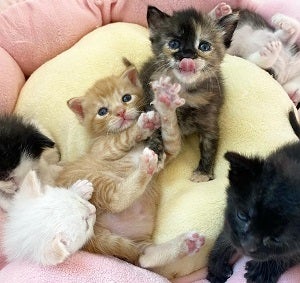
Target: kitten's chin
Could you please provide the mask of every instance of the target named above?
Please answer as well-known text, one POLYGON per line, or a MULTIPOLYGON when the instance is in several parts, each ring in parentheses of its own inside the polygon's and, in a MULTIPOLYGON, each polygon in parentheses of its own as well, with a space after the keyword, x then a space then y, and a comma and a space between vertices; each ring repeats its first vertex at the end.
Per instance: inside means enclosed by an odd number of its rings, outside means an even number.
POLYGON ((175 76, 178 80, 180 83, 187 84, 187 85, 192 84, 198 81, 199 79, 199 72, 192 72, 194 71, 189 72, 185 72, 178 69, 174 69, 173 72, 175 76))

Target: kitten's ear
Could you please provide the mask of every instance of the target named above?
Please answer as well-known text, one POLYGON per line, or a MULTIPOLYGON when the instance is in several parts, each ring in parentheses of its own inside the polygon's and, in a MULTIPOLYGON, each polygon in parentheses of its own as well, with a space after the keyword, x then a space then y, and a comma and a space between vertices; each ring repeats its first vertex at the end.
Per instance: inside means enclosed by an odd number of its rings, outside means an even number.
POLYGON ((37 130, 34 134, 29 136, 28 139, 28 145, 33 156, 35 157, 39 157, 46 148, 53 148, 55 144, 53 141, 43 134, 37 130))
POLYGON ((42 195, 42 187, 40 181, 37 176, 36 172, 34 170, 30 170, 25 177, 20 187, 20 193, 24 195, 24 194, 31 197, 37 197, 42 195))
POLYGON ((155 7, 153 6, 148 6, 147 13, 147 18, 148 26, 151 30, 155 30, 158 29, 165 20, 166 19, 170 17, 169 15, 161 11, 155 7))
POLYGON ((138 72, 135 66, 133 65, 132 65, 126 69, 121 75, 121 78, 125 80, 129 80, 135 87, 141 87, 141 81, 140 83, 138 72))
POLYGON ((239 17, 238 13, 233 13, 223 17, 217 21, 218 26, 220 27, 223 32, 223 34, 224 44, 226 48, 229 48, 230 46, 233 35, 238 23, 239 17))
POLYGON ((263 161, 261 159, 257 158, 249 158, 234 152, 227 152, 224 156, 227 161, 229 161, 230 165, 229 176, 228 176, 231 183, 235 185, 239 185, 253 179, 261 173, 263 165, 263 161))
POLYGON ((76 97, 68 100, 67 103, 68 107, 74 112, 77 118, 80 122, 82 122, 84 118, 84 113, 82 105, 83 99, 83 97, 76 97))
POLYGON ((67 248, 70 243, 69 244, 69 239, 62 233, 58 233, 54 238, 52 241, 51 245, 49 247, 46 251, 45 257, 47 260, 47 264, 50 265, 55 265, 63 262, 68 256, 69 258, 70 253, 67 248))

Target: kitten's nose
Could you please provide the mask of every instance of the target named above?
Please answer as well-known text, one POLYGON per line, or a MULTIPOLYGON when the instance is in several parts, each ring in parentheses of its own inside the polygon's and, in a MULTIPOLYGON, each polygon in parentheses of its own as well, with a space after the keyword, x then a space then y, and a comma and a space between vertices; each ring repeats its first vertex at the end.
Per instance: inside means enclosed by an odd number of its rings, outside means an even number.
POLYGON ((258 249, 258 244, 256 240, 255 241, 254 237, 250 237, 241 243, 244 250, 250 253, 253 253, 257 251, 258 249))
POLYGON ((117 116, 124 118, 125 114, 126 114, 126 110, 122 108, 123 109, 118 110, 117 112, 117 116))

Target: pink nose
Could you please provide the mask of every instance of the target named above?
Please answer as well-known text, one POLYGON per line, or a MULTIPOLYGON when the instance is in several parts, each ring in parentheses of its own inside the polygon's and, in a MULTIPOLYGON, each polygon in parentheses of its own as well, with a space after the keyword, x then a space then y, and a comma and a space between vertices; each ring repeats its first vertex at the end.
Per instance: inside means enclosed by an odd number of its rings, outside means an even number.
POLYGON ((117 116, 119 116, 123 118, 124 118, 125 114, 126 114, 126 110, 125 109, 121 109, 117 111, 117 116))

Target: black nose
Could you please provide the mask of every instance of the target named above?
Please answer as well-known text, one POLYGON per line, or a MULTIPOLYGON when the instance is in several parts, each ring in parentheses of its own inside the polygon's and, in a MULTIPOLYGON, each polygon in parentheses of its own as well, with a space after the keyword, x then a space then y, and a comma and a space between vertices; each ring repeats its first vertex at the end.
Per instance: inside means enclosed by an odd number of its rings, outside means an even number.
POLYGON ((191 49, 184 49, 180 51, 175 53, 174 55, 175 59, 180 61, 184 58, 188 58, 195 59, 197 58, 197 53, 191 49))
POLYGON ((254 237, 248 236, 250 237, 246 237, 248 238, 244 240, 241 244, 243 248, 246 252, 253 253, 255 253, 258 249, 258 240, 254 237))

